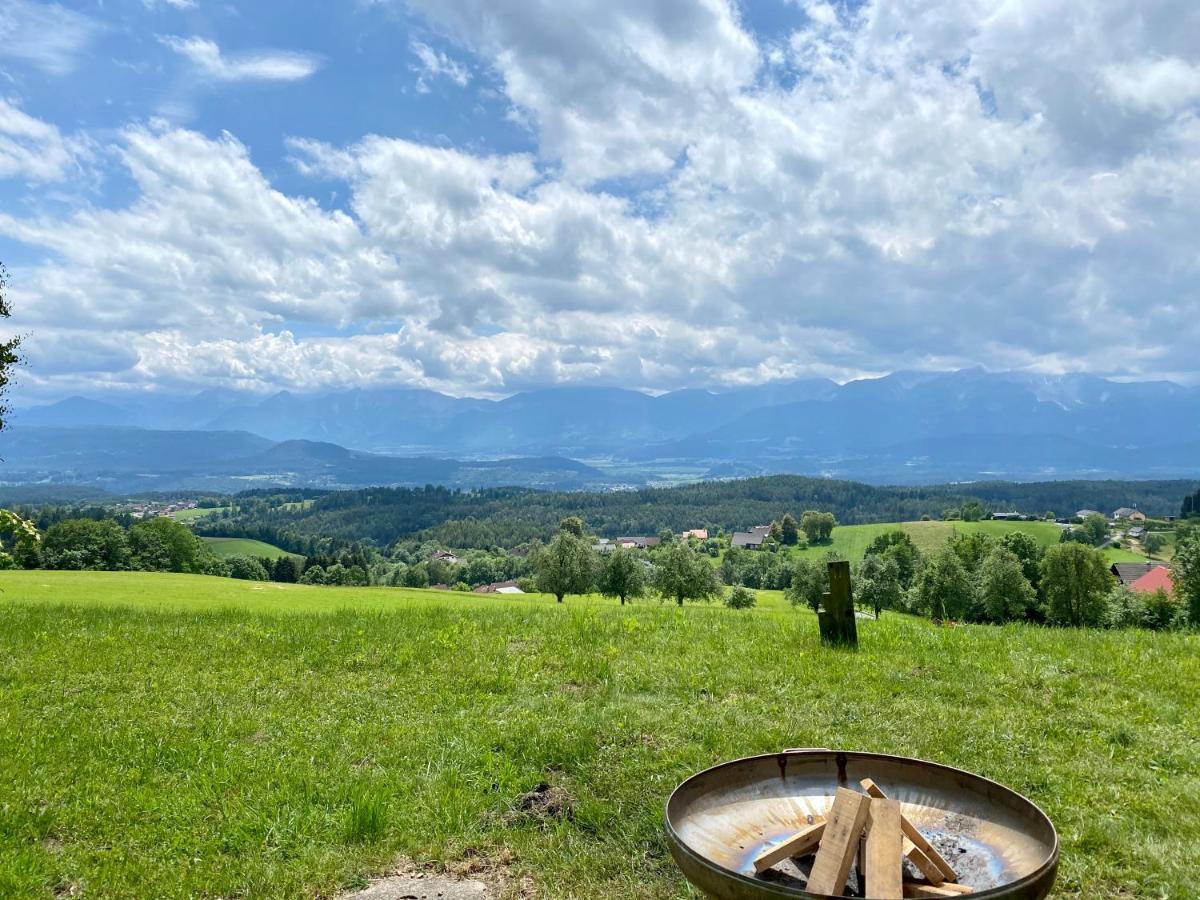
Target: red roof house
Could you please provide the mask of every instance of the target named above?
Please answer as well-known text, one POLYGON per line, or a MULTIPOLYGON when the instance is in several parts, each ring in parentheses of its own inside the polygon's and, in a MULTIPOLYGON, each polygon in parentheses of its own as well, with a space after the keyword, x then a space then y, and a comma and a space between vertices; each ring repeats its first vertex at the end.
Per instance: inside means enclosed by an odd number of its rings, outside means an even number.
POLYGON ((1160 589, 1165 590, 1168 594, 1173 593, 1174 589, 1170 569, 1165 566, 1157 566, 1129 584, 1129 590, 1142 593, 1154 593, 1160 589))

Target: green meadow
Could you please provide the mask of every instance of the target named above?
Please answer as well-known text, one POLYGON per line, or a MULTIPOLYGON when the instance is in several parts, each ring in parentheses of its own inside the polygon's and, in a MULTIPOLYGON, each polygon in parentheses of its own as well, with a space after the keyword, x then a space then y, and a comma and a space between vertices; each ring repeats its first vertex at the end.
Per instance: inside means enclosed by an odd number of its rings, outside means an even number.
POLYGON ((274 559, 289 555, 296 556, 274 545, 258 540, 239 538, 212 537, 201 538, 212 552, 220 557, 245 556, 274 559))
POLYGON ((203 508, 198 507, 194 508, 186 509, 176 511, 169 514, 171 518, 183 523, 189 523, 226 511, 229 507, 203 508))
POLYGON ((1200 871, 1200 635, 1185 633, 1073 631, 1020 626, 944 628, 896 613, 861 623, 858 652, 823 649, 812 614, 765 593, 754 611, 640 601, 624 608, 600 598, 503 597, 413 590, 290 586, 181 575, 24 571, 0 573, 0 897, 331 897, 404 858, 431 865, 501 863, 546 898, 693 897, 668 857, 661 827, 662 803, 680 779, 722 760, 794 746, 853 748, 924 757, 979 772, 1024 792, 1047 810, 1063 839, 1057 897, 1194 897, 1200 871), (522 813, 516 798, 548 781, 568 800, 570 815, 522 813))

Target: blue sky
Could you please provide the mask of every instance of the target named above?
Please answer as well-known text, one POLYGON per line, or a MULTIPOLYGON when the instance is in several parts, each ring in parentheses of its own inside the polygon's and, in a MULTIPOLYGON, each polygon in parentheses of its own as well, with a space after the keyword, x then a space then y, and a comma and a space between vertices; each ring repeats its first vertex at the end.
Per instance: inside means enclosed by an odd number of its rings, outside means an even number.
POLYGON ((37 402, 80 391, 313 390, 389 382, 485 396, 556 383, 616 384, 651 390, 740 384, 815 375, 844 379, 902 369, 967 366, 1197 381, 1200 371, 1200 295, 1200 48, 1200 10, 1186 0, 874 0, 870 2, 685 0, 362 0, 340 3, 113 0, 67 3, 0 0, 0 258, 11 271, 12 327, 26 335, 29 361, 15 400, 37 402))

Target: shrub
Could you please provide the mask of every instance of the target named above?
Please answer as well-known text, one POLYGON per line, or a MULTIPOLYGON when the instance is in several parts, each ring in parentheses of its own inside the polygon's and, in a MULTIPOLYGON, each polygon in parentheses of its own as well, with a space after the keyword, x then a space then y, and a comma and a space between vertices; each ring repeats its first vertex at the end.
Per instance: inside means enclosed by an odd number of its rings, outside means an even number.
POLYGON ((732 609, 746 609, 753 608, 756 604, 757 600, 756 595, 753 591, 741 586, 734 586, 724 600, 725 605, 732 609))
POLYGON ((236 579, 258 581, 269 581, 269 575, 260 561, 251 557, 237 556, 229 558, 230 576, 236 579))

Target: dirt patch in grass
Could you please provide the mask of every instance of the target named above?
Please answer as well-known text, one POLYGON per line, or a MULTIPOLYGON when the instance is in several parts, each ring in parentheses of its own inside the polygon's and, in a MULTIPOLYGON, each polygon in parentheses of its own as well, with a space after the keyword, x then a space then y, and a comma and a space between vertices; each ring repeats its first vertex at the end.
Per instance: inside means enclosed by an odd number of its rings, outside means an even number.
POLYGON ((338 900, 505 900, 537 897, 532 880, 527 877, 518 877, 512 872, 513 855, 505 849, 490 855, 469 847, 460 860, 443 865, 422 867, 406 860, 399 864, 392 873, 375 879, 365 888, 340 895, 338 900))
POLYGON ((542 823, 558 819, 571 819, 573 815, 574 798, 563 786, 547 782, 541 782, 532 790, 520 796, 513 812, 517 816, 526 818, 542 823))

